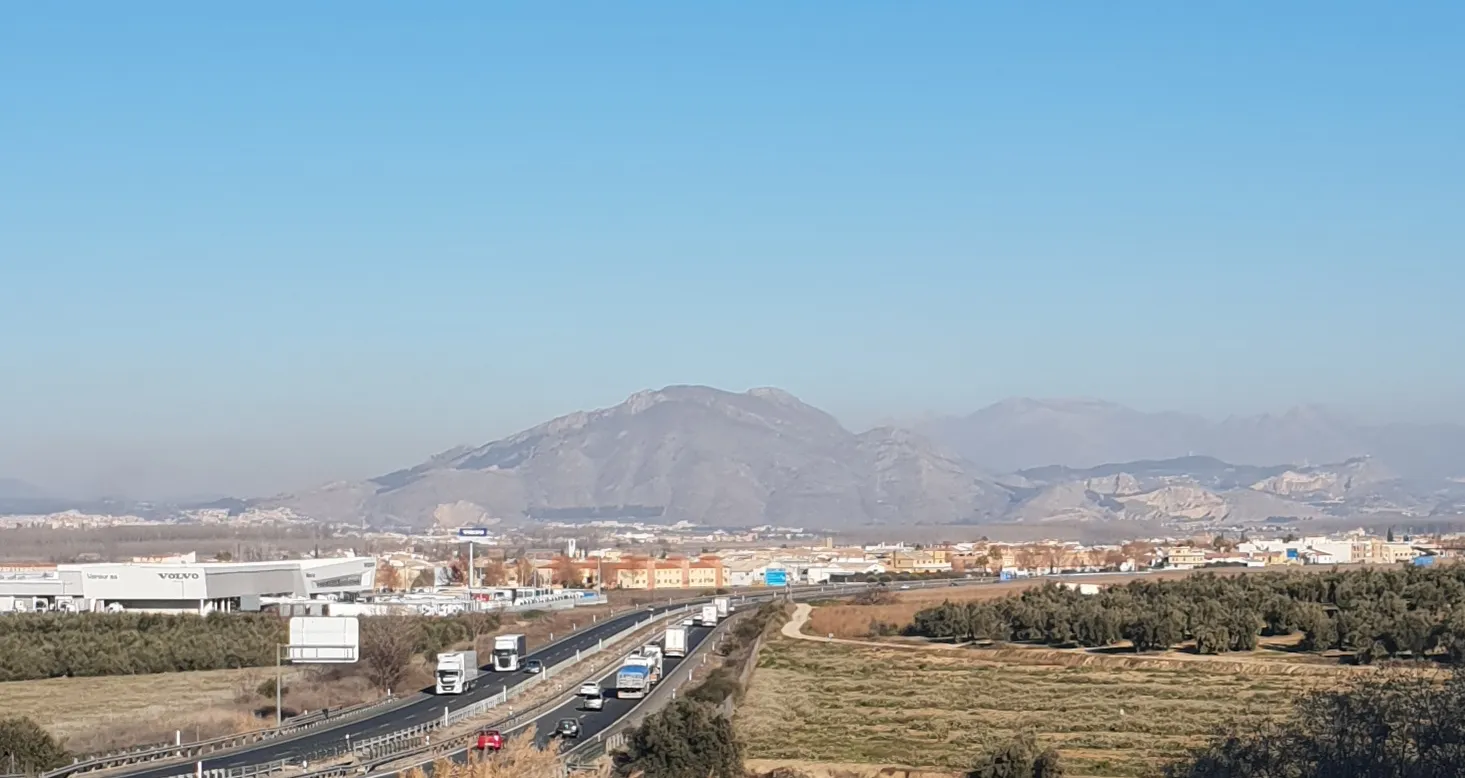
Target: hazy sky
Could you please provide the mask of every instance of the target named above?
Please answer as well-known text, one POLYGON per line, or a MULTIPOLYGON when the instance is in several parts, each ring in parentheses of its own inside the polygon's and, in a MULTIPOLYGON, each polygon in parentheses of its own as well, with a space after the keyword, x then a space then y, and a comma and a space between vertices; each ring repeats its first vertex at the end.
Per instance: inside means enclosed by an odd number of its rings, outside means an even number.
POLYGON ((518 3, 6 3, 0 14, 0 473, 67 490, 127 493, 264 492, 383 472, 459 442, 480 442, 573 409, 613 404, 639 388, 675 383, 783 387, 857 425, 882 417, 972 409, 1009 395, 1099 396, 1149 408, 1242 413, 1312 400, 1389 416, 1465 418, 1465 3, 1165 3, 518 3))

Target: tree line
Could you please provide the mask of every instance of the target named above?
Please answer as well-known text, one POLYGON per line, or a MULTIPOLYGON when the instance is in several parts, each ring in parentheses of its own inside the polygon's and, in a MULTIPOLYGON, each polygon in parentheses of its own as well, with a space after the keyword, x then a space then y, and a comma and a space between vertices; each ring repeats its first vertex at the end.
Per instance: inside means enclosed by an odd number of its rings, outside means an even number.
POLYGON ((1338 650, 1351 652, 1360 664, 1397 657, 1430 658, 1465 663, 1465 565, 1352 570, 1317 573, 1287 572, 1224 576, 1208 573, 1175 580, 1137 580, 1087 595, 1052 582, 994 602, 947 602, 918 612, 905 630, 909 634, 941 639, 1033 642, 1056 646, 1102 647, 1129 640, 1137 652, 1163 650, 1191 640, 1199 653, 1211 654, 1255 649, 1259 636, 1302 634, 1301 649, 1312 651, 1338 650))
MULTIPOLYGON (((272 614, 216 613, 205 616, 132 613, 31 613, 0 616, 0 682, 57 677, 125 675, 267 666, 275 664, 277 646, 288 642, 288 621, 272 614)), ((469 642, 498 628, 499 617, 487 614, 469 614, 455 617, 366 617, 362 619, 362 655, 381 655, 372 642, 401 642, 407 656, 401 660, 403 672, 414 653, 426 656, 469 642), (395 630, 405 641, 389 640, 395 630), (374 629, 378 620, 391 629, 374 629)))

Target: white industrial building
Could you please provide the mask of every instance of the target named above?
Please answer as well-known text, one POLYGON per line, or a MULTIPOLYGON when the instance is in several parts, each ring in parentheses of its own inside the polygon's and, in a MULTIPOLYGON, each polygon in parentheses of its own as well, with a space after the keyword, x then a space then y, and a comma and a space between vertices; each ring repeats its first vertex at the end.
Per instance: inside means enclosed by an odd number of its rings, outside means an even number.
POLYGON ((376 560, 367 556, 258 562, 62 564, 18 570, 0 571, 0 612, 37 610, 190 613, 206 614, 214 611, 258 610, 262 597, 289 597, 336 600, 343 596, 369 592, 373 589, 376 560))

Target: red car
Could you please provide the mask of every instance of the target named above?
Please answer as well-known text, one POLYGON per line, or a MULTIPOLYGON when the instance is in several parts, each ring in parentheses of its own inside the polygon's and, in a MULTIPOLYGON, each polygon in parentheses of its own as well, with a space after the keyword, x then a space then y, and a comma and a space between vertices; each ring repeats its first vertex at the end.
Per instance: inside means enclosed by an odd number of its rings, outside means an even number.
POLYGON ((502 735, 498 730, 488 729, 479 731, 475 745, 475 749, 481 751, 498 751, 502 749, 504 744, 504 739, 502 735))

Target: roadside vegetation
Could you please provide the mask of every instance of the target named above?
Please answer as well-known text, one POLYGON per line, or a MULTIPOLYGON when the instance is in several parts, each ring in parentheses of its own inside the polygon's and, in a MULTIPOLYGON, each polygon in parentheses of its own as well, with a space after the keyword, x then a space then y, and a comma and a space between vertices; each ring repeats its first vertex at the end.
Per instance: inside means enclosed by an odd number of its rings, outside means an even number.
POLYGON ((905 634, 960 641, 1016 641, 1058 646, 1098 648, 1127 642, 1136 652, 1163 650, 1188 641, 1199 655, 1255 650, 1259 636, 1301 635, 1296 647, 1304 652, 1346 651, 1360 664, 1401 657, 1465 662, 1465 565, 1439 568, 1364 569, 1321 573, 1276 573, 1225 577, 1205 573, 1171 581, 1137 580, 1087 595, 1051 582, 993 602, 947 602, 918 612, 904 630, 905 634))
MULTIPOLYGON (((276 646, 288 642, 288 623, 274 614, 216 613, 208 616, 119 613, 22 613, 0 618, 0 682, 62 677, 133 675, 274 666, 276 646)), ((429 654, 492 632, 500 626, 498 616, 473 614, 456 617, 370 617, 362 620, 364 627, 379 619, 409 627, 411 653, 429 654)))

